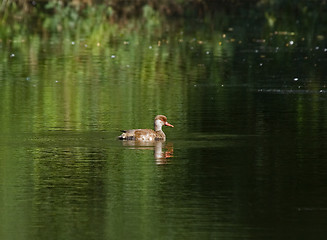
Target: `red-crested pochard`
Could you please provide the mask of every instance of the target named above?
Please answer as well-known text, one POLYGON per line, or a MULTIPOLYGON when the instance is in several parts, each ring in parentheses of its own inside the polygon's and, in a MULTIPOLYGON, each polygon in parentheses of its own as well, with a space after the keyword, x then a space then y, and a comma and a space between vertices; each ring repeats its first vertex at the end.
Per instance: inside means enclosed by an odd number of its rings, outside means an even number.
POLYGON ((156 130, 148 129, 142 129, 122 130, 123 133, 119 136, 120 141, 121 140, 125 140, 144 141, 165 141, 166 139, 165 133, 162 130, 162 126, 166 125, 167 126, 174 127, 174 126, 167 122, 167 117, 163 115, 157 115, 154 120, 154 129, 156 130))

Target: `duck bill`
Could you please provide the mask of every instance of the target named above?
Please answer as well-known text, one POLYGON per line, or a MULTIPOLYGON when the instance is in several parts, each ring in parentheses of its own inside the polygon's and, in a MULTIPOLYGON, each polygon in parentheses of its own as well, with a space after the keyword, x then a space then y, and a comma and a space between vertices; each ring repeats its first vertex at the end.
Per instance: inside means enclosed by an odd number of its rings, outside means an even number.
POLYGON ((167 126, 174 127, 174 126, 167 122, 164 124, 167 126))

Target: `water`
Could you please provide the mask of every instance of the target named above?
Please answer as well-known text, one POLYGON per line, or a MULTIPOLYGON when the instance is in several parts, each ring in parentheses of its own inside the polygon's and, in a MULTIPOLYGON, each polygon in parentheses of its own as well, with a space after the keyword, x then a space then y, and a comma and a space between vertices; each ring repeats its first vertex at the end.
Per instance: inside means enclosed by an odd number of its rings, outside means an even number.
POLYGON ((24 39, 2 43, 0 86, 0 132, 0 206, 1 216, 0 239, 290 239, 325 239, 327 218, 326 189, 326 115, 326 55, 324 40, 310 41, 300 33, 270 31, 258 33, 253 26, 232 19, 226 31, 200 28, 158 31, 143 39, 148 32, 117 34, 100 42, 82 38, 73 38, 54 33, 49 40, 36 35, 24 39), (116 140, 120 129, 153 127, 153 117, 163 113, 176 128, 164 128, 168 141, 162 144, 139 146, 116 140))

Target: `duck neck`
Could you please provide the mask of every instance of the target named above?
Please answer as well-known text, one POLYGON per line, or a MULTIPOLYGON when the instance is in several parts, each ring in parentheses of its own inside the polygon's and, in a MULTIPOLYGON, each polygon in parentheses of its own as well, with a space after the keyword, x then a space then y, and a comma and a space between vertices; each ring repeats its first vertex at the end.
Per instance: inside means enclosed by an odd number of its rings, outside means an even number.
POLYGON ((155 131, 162 131, 162 125, 160 120, 155 120, 154 127, 155 131))

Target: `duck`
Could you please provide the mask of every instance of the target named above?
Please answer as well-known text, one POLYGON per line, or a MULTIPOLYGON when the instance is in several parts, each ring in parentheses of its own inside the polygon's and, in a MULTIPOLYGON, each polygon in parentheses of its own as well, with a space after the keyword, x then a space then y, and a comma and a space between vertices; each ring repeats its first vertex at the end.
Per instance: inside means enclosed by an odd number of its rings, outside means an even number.
POLYGON ((166 136, 164 132, 162 131, 162 127, 165 126, 174 127, 173 125, 167 122, 167 117, 163 115, 157 115, 154 120, 154 130, 150 129, 137 129, 125 130, 121 130, 122 134, 118 137, 120 140, 124 140, 145 141, 164 141, 166 140, 166 136))

